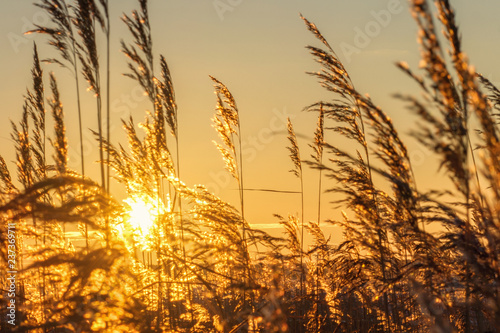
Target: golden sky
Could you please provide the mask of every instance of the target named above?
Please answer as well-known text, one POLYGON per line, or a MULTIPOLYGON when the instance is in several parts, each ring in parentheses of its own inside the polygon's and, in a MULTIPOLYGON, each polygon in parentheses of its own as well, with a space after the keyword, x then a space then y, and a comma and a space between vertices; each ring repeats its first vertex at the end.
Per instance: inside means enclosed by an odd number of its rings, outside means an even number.
MULTIPOLYGON (((298 135, 302 158, 308 158, 312 151, 308 146, 313 136, 317 117, 300 111, 306 106, 320 100, 333 98, 304 72, 319 69, 304 47, 309 44, 320 46, 299 18, 299 12, 315 23, 334 48, 360 91, 368 93, 391 117, 401 133, 406 133, 415 123, 404 106, 390 97, 395 92, 418 93, 414 84, 394 66, 395 61, 404 60, 413 68, 418 68, 418 50, 415 26, 404 0, 194 0, 186 1, 149 0, 149 8, 152 27, 154 53, 165 56, 172 72, 179 109, 180 156, 183 180, 188 186, 203 184, 223 198, 237 204, 237 185, 224 170, 224 165, 212 141, 217 137, 210 120, 214 113, 215 97, 209 75, 213 75, 227 85, 236 98, 240 112, 244 150, 245 187, 295 191, 299 189, 299 182, 288 170, 292 168, 286 148, 286 117, 291 117, 298 135)), ((10 133, 10 120, 19 121, 26 86, 30 85, 30 70, 32 62, 32 43, 36 38, 41 58, 55 56, 42 36, 22 35, 35 24, 49 24, 45 15, 28 0, 1 1, 0 33, 2 49, 0 62, 2 111, 0 125, 1 154, 9 162, 15 159, 10 133)), ((500 83, 500 67, 497 62, 500 51, 500 2, 493 0, 459 0, 451 2, 456 9, 465 48, 477 70, 494 82, 500 83)), ((111 92, 112 142, 125 144, 120 119, 132 115, 137 122, 142 121, 149 103, 135 82, 121 75, 126 70, 126 60, 119 48, 119 39, 130 40, 129 33, 118 17, 138 7, 134 0, 111 1, 112 37, 111 92)), ((300 208, 299 195, 253 192, 248 192, 246 205, 249 223, 270 225, 277 222, 272 214, 297 213, 300 208)), ((78 129, 73 83, 69 74, 55 65, 44 65, 45 74, 53 70, 59 79, 67 123, 70 146, 70 167, 78 170, 78 129)), ((439 178, 433 158, 412 140, 407 140, 419 182, 433 183, 439 178)), ((306 220, 315 220, 317 197, 317 172, 308 170, 305 174, 306 190, 306 220)), ((89 173, 98 179, 98 166, 89 162, 98 159, 98 148, 91 135, 87 133, 86 148, 89 173)), ((93 97, 89 93, 84 95, 84 127, 95 129, 96 125, 93 97)), ((332 198, 326 195, 323 199, 323 218, 339 216, 325 203, 332 198)), ((112 191, 119 198, 122 194, 116 185, 112 191)), ((325 181, 325 188, 333 186, 325 181)))

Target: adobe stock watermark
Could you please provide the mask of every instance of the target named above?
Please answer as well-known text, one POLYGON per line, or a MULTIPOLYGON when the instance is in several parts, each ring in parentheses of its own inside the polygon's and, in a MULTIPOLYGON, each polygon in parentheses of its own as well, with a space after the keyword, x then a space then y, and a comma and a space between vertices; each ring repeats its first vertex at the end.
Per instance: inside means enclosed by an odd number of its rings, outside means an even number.
POLYGON ((16 326, 16 294, 17 272, 17 260, 16 256, 17 252, 16 243, 16 223, 9 222, 7 226, 8 234, 8 243, 7 247, 8 253, 7 274, 6 279, 7 283, 5 287, 7 291, 7 323, 12 326, 16 326))
POLYGON ((424 147, 420 147, 420 148, 408 151, 408 157, 412 166, 417 167, 424 165, 427 158, 435 154, 433 151, 424 147))
POLYGON ((227 12, 233 12, 236 7, 240 5, 243 1, 244 0, 213 0, 212 4, 215 10, 221 21, 223 21, 227 12))
MULTIPOLYGON (((274 141, 276 132, 282 132, 286 130, 288 116, 292 120, 298 116, 296 115, 288 113, 287 109, 283 108, 281 111, 277 109, 272 110, 273 115, 266 127, 262 128, 256 133, 243 138, 241 147, 243 163, 249 163, 255 160, 259 152, 265 150, 268 145, 274 141)), ((227 170, 224 169, 217 172, 210 171, 209 175, 211 182, 206 185, 207 190, 217 196, 221 190, 231 185, 232 177, 227 170)))
POLYGON ((47 25, 50 21, 48 14, 44 11, 38 11, 33 14, 31 18, 24 16, 20 18, 21 24, 20 29, 16 32, 8 32, 6 36, 12 48, 17 55, 23 46, 30 45, 34 38, 35 34, 24 34, 28 31, 35 29, 35 25, 42 26, 47 25))
POLYGON ((386 9, 382 9, 377 11, 373 10, 370 13, 373 19, 366 23, 363 28, 357 26, 353 28, 355 33, 353 41, 353 45, 342 41, 339 46, 346 62, 350 62, 354 54, 359 54, 363 49, 367 48, 370 44, 383 30, 389 26, 394 16, 399 14, 403 11, 402 0, 389 0, 387 4, 386 9))

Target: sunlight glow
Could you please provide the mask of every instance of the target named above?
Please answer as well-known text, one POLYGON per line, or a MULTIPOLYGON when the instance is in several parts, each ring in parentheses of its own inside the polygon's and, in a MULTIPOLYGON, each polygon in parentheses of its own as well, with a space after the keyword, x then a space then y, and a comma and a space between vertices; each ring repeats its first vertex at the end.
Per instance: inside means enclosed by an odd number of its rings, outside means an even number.
POLYGON ((153 226, 156 217, 155 214, 155 207, 151 204, 144 201, 139 198, 130 198, 123 200, 130 206, 129 217, 129 222, 132 227, 139 230, 143 234, 147 234, 153 226))

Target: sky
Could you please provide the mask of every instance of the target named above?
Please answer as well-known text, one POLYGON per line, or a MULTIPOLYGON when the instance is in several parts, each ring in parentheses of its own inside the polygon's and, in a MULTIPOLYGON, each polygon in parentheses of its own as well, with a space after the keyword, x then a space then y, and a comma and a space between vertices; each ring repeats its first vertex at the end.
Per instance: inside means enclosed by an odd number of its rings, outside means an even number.
MULTIPOLYGON (((179 110, 180 155, 183 181, 189 186, 202 184, 222 198, 237 205, 237 185, 230 177, 213 142, 218 137, 211 125, 216 101, 209 75, 213 75, 227 85, 237 99, 242 127, 245 187, 297 191, 301 184, 288 170, 293 168, 286 149, 286 118, 290 117, 297 133, 303 159, 307 159, 312 152, 309 147, 316 124, 316 115, 302 111, 304 107, 320 100, 330 100, 335 97, 324 90, 305 72, 318 70, 318 66, 305 49, 305 45, 321 46, 299 18, 300 13, 316 24, 342 60, 358 90, 370 94, 374 101, 386 111, 403 137, 415 124, 415 120, 401 103, 390 96, 397 92, 418 93, 415 84, 394 66, 395 61, 405 60, 413 69, 418 67, 419 56, 415 25, 405 0, 192 0, 188 1, 149 0, 154 52, 165 56, 172 73, 179 110)), ((1 155, 8 161, 10 169, 14 171, 14 150, 10 135, 10 120, 17 122, 20 117, 26 87, 31 85, 32 45, 36 40, 41 58, 55 55, 42 36, 22 35, 35 24, 49 25, 46 15, 29 0, 1 1, 0 40, 2 47, 0 66, 2 78, 0 93, 2 104, 0 127, 1 155)), ((456 10, 465 49, 476 68, 493 82, 500 83, 500 68, 497 64, 500 47, 500 2, 493 0, 451 0, 456 10)), ((130 41, 130 36, 120 17, 138 6, 136 0, 111 1, 111 54, 111 112, 112 142, 126 144, 119 119, 132 116, 137 123, 143 120, 150 103, 135 82, 121 75, 126 71, 126 60, 120 50, 119 40, 130 41)), ((299 195, 247 191, 246 200, 248 222, 261 227, 274 227, 277 221, 272 214, 298 214, 300 209, 299 195)), ((70 74, 54 65, 44 65, 45 74, 54 71, 60 83, 70 146, 70 167, 78 171, 78 126, 74 91, 70 74)), ((407 143, 419 183, 430 185, 442 180, 433 156, 408 137, 407 143)), ((306 186, 305 220, 316 220, 317 201, 317 171, 305 170, 306 186)), ((84 128, 97 129, 93 97, 88 92, 84 97, 84 128)), ((87 162, 98 160, 97 144, 86 130, 85 149, 87 162)), ((335 198, 324 195, 322 219, 338 218, 340 212, 327 203, 335 198)), ((98 166, 89 162, 87 168, 94 179, 98 179, 98 166)), ((112 184, 112 194, 123 200, 123 189, 112 184)), ((336 185, 325 180, 325 189, 336 185)))

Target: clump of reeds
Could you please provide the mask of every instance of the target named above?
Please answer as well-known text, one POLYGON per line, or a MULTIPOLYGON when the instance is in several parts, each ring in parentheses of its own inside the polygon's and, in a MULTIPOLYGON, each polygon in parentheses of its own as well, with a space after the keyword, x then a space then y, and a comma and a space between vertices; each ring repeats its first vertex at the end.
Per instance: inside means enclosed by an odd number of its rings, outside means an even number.
MULTIPOLYGON (((338 256, 348 250, 350 265, 360 265, 359 275, 350 283, 359 292, 365 308, 376 307, 384 315, 385 331, 398 330, 405 325, 430 325, 415 303, 425 308, 438 326, 446 331, 452 327, 471 333, 473 323, 481 321, 485 327, 485 304, 481 298, 491 294, 482 288, 491 280, 483 274, 492 270, 483 266, 478 269, 479 253, 496 253, 486 249, 496 242, 488 230, 495 229, 489 205, 485 205, 485 198, 480 181, 497 183, 496 176, 489 175, 495 164, 496 157, 484 157, 482 161, 486 167, 486 177, 480 177, 468 125, 471 113, 475 113, 481 125, 482 148, 491 156, 498 147, 496 131, 490 105, 478 86, 476 77, 463 53, 453 12, 448 1, 437 1, 439 18, 444 27, 444 34, 451 47, 451 63, 456 74, 452 75, 440 43, 428 4, 424 1, 412 2, 412 13, 418 24, 425 78, 415 75, 404 62, 397 65, 415 79, 423 90, 426 97, 438 111, 438 115, 429 108, 429 103, 423 103, 412 97, 403 96, 421 118, 420 130, 413 132, 416 138, 439 156, 454 186, 464 199, 450 205, 440 200, 441 191, 418 193, 407 151, 391 121, 371 100, 356 90, 339 59, 315 25, 306 20, 307 26, 325 46, 326 50, 308 47, 322 67, 322 71, 314 74, 327 89, 340 97, 332 102, 320 102, 310 108, 316 111, 321 104, 325 109, 325 115, 339 123, 333 130, 358 142, 365 153, 364 159, 358 152, 350 153, 325 143, 325 148, 337 157, 330 159, 337 168, 329 168, 316 161, 313 165, 329 172, 331 177, 339 181, 339 185, 331 190, 345 194, 346 199, 341 200, 358 218, 335 222, 344 228, 347 240, 334 253, 338 256), (392 184, 393 194, 380 190, 374 182, 373 173, 379 174, 392 184), (439 224, 448 230, 441 235, 424 231, 424 224, 439 224), (378 280, 380 284, 372 290, 383 290, 382 295, 370 292, 366 287, 378 280), (367 130, 374 134, 371 143, 367 142, 367 130), (370 155, 376 156, 381 166, 370 161, 370 155), (452 323, 448 321, 449 317, 461 318, 452 323), (370 120, 370 127, 366 127, 363 118, 370 120), (481 297, 471 291, 481 290, 481 297), (411 321, 401 314, 411 314, 411 321), (460 268, 453 273, 451 267, 460 268), (476 169, 470 174, 470 166, 476 169)), ((342 264, 343 272, 350 271, 339 257, 332 264, 342 264)), ((494 101, 495 95, 490 83, 483 80, 491 92, 494 101)))
MULTIPOLYGON (((51 96, 46 104, 43 68, 35 45, 32 74, 33 86, 27 91, 19 123, 12 122, 17 169, 14 176, 0 157, 0 243, 7 245, 6 221, 14 221, 18 224, 19 292, 17 299, 22 331, 179 331, 362 332, 475 331, 500 330, 498 284, 500 172, 497 114, 500 92, 489 80, 475 73, 463 51, 454 12, 447 0, 436 1, 438 18, 444 30, 444 44, 436 32, 437 25, 427 1, 411 1, 411 10, 419 29, 423 76, 416 75, 405 62, 397 65, 421 86, 425 99, 398 94, 420 118, 418 128, 411 134, 439 158, 443 170, 450 180, 451 188, 419 191, 406 146, 388 115, 355 87, 344 65, 316 26, 304 18, 307 27, 324 46, 307 48, 322 69, 312 74, 333 97, 313 104, 305 109, 318 113, 311 161, 303 161, 290 119, 287 128, 294 174, 301 179, 301 216, 278 217, 286 232, 283 240, 251 228, 245 218, 244 181, 240 115, 234 97, 225 84, 212 77, 217 98, 214 126, 222 142, 217 145, 228 170, 238 183, 240 204, 237 209, 200 186, 191 189, 180 180, 178 113, 172 77, 165 58, 160 54, 158 76, 156 72, 147 0, 139 0, 140 9, 123 19, 132 35, 132 44, 122 43, 122 49, 129 59, 129 75, 148 93, 152 107, 139 126, 144 133, 139 134, 134 119, 122 120, 128 147, 112 144, 109 132, 109 49, 110 27, 108 1, 77 0, 72 6, 61 0, 44 0, 38 5, 49 13, 55 27, 36 27, 35 32, 47 34, 60 56, 48 60, 73 69, 78 93, 79 67, 96 97, 99 126, 95 134, 100 146, 101 184, 86 178, 82 154, 82 175, 69 169, 62 97, 54 74, 50 75, 51 96), (304 221, 304 184, 303 169, 306 164, 319 170, 317 222, 304 221), (103 27, 107 40, 107 133, 102 127, 104 109, 96 26, 103 27), (151 206, 151 226, 147 229, 130 225, 130 202, 140 201, 151 206), (341 220, 331 221, 321 210, 323 189, 342 195, 333 205, 344 209, 341 220), (129 196, 127 203, 116 202, 109 192, 111 168, 129 196), (321 229, 325 222, 342 227, 345 241, 334 245, 321 229), (339 134, 354 144, 345 149, 327 142, 339 134), (86 244, 68 237, 69 229, 82 231, 86 244), (167 142, 167 127, 175 140, 175 155, 167 142), (312 235, 312 246, 306 251, 304 244, 305 231, 312 235), (47 129, 51 122, 54 126, 53 137, 47 129), (476 122, 479 135, 471 135, 476 122), (47 105, 53 120, 45 116, 47 105), (448 58, 443 44, 450 47, 448 58)), ((8 259, 7 246, 1 246, 0 259, 3 265, 8 259)))
POLYGON ((77 50, 78 44, 75 38, 73 21, 70 15, 70 10, 65 0, 44 0, 40 3, 36 3, 35 5, 46 11, 50 17, 54 27, 44 27, 36 25, 36 29, 26 33, 39 33, 49 35, 49 44, 53 46, 59 53, 61 60, 55 57, 44 60, 45 62, 58 64, 62 67, 70 70, 74 76, 75 80, 76 102, 78 113, 78 123, 79 129, 81 169, 82 176, 85 176, 85 161, 83 145, 83 127, 81 115, 80 89, 79 70, 77 54, 77 50))
MULTIPOLYGON (((223 144, 215 143, 223 158, 227 170, 231 174, 238 184, 241 214, 241 232, 244 245, 247 246, 247 227, 245 219, 245 213, 244 196, 245 188, 244 186, 241 130, 239 111, 234 97, 227 87, 221 82, 212 76, 211 78, 214 83, 215 91, 217 98, 216 114, 213 119, 214 127, 218 134, 223 144)), ((245 258, 248 268, 250 264, 246 253, 245 258)), ((250 279, 250 270, 247 273, 247 279, 250 279)))

